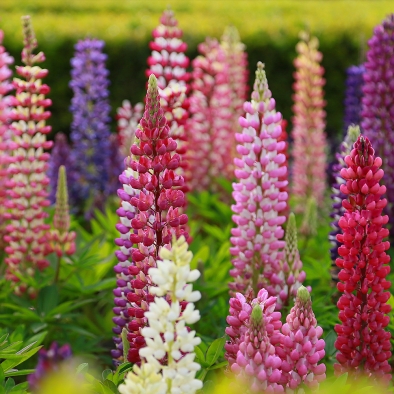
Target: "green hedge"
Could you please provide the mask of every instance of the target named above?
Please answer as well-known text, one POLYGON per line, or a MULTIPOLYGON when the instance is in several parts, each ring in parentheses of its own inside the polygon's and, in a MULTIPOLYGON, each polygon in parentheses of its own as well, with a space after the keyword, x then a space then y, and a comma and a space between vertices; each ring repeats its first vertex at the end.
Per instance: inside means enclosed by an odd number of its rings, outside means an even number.
MULTIPOLYGON (((321 40, 320 50, 324 53, 323 64, 326 70, 327 133, 333 137, 342 129, 343 99, 346 67, 360 62, 363 44, 372 33, 373 26, 379 23, 394 6, 387 1, 279 1, 186 1, 174 0, 171 4, 184 31, 184 39, 189 44, 188 56, 194 58, 197 53, 197 45, 208 35, 219 37, 227 24, 231 23, 237 26, 248 51, 250 74, 250 86, 252 85, 255 65, 259 59, 265 63, 270 86, 280 110, 286 119, 291 119, 293 71, 293 62, 298 32, 306 27, 321 40)), ((35 0, 2 0, 0 6, 0 27, 5 31, 5 44, 10 53, 20 62, 21 38, 20 15, 30 14, 39 40, 39 49, 45 52, 47 59, 43 65, 51 71, 46 81, 52 88, 51 97, 53 101, 51 123, 54 130, 69 132, 71 116, 68 110, 71 94, 68 84, 70 76, 70 59, 73 54, 73 46, 78 39, 90 35, 106 40, 107 44, 105 50, 109 57, 108 64, 111 82, 111 102, 114 116, 116 108, 126 98, 135 103, 144 98, 146 60, 149 54, 148 45, 151 31, 157 24, 161 13, 169 0, 147 2, 136 0, 129 1, 97 0, 93 1, 35 0)))

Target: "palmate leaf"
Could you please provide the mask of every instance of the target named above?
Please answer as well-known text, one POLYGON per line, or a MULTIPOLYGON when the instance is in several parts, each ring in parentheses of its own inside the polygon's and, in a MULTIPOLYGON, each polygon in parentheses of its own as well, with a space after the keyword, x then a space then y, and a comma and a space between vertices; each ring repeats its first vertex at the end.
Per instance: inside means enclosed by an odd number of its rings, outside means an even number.
POLYGON ((18 352, 14 354, 0 354, 0 358, 6 359, 0 365, 6 377, 15 375, 11 375, 16 371, 12 369, 25 361, 31 357, 36 353, 37 353, 41 346, 34 347, 36 343, 32 343, 18 352))
POLYGON ((15 385, 14 380, 9 378, 11 377, 28 375, 35 371, 31 369, 25 369, 19 370, 15 368, 38 352, 41 347, 40 344, 43 340, 46 334, 47 333, 42 333, 31 338, 27 341, 16 341, 12 342, 12 338, 23 338, 24 332, 24 327, 20 325, 19 330, 17 330, 10 335, 4 333, 0 338, 0 392, 9 393, 25 393, 27 388, 27 384, 15 385))

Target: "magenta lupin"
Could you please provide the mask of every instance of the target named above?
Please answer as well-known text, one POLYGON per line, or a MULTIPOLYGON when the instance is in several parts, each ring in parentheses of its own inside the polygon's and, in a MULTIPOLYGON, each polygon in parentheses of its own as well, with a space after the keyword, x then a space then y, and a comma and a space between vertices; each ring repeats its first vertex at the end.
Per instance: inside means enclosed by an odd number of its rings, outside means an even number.
POLYGON ((131 147, 131 156, 126 159, 126 168, 119 178, 124 188, 117 190, 121 201, 121 206, 117 211, 121 222, 116 226, 121 236, 114 241, 120 247, 116 254, 119 261, 115 268, 117 275, 117 287, 114 291, 115 296, 114 321, 116 325, 113 331, 119 336, 114 338, 117 347, 111 354, 119 362, 123 357, 123 349, 120 335, 124 326, 127 330, 127 339, 129 341, 128 362, 140 362, 139 349, 146 344, 140 330, 148 324, 144 314, 153 298, 148 289, 152 284, 148 272, 151 267, 155 267, 160 249, 165 245, 170 244, 174 235, 178 238, 182 235, 189 239, 184 227, 189 218, 179 210, 185 205, 184 193, 179 189, 185 184, 182 176, 176 174, 176 169, 180 167, 181 157, 176 153, 177 143, 169 135, 170 130, 160 104, 160 100, 156 77, 152 74, 149 79, 144 115, 135 133, 136 141, 131 147))

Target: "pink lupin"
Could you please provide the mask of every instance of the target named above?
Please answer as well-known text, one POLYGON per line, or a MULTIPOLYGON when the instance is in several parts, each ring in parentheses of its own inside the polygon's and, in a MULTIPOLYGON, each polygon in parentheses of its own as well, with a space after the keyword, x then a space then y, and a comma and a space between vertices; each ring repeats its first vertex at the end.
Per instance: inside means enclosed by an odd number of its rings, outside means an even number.
POLYGON ((293 390, 303 383, 311 387, 316 388, 319 382, 325 379, 326 365, 318 362, 325 356, 325 342, 321 338, 323 331, 321 327, 317 326, 317 322, 313 312, 311 299, 309 291, 302 285, 298 290, 295 304, 286 319, 286 323, 282 327, 283 336, 281 339, 283 346, 277 349, 278 353, 283 361, 282 365, 283 383, 289 388, 293 390))
MULTIPOLYGON (((268 393, 277 392, 285 392, 280 382, 282 373, 281 370, 282 360, 276 353, 276 347, 274 346, 280 337, 279 333, 279 329, 281 325, 280 318, 280 312, 274 312, 275 306, 275 297, 268 297, 267 291, 263 289, 259 292, 259 296, 249 304, 247 310, 242 310, 238 315, 238 321, 242 321, 243 335, 239 338, 238 349, 234 358, 230 358, 228 352, 226 355, 230 363, 231 371, 242 379, 246 381, 252 392, 260 392, 263 390, 268 393)), ((228 322, 232 322, 233 326, 238 324, 234 315, 232 318, 228 318, 228 322)), ((231 350, 234 351, 234 344, 231 350)), ((227 345, 226 349, 231 347, 227 345)))
POLYGON ((294 62, 296 67, 294 88, 293 123, 294 127, 292 133, 294 144, 292 153, 294 158, 292 191, 297 200, 297 210, 303 212, 305 208, 304 200, 312 196, 320 206, 324 200, 324 194, 326 187, 326 138, 324 132, 326 114, 324 110, 325 102, 323 97, 324 93, 323 88, 325 81, 323 77, 324 69, 320 64, 322 57, 322 53, 318 51, 318 41, 316 37, 310 38, 305 32, 301 36, 302 40, 297 45, 298 56, 294 62))
POLYGON ((233 262, 234 268, 229 272, 235 281, 229 285, 232 293, 239 292, 245 293, 251 290, 255 294, 264 286, 272 296, 278 295, 283 288, 280 278, 284 255, 283 250, 285 243, 282 239, 284 232, 282 225, 287 218, 280 213, 287 208, 288 194, 279 190, 287 184, 287 180, 283 180, 283 176, 287 173, 287 168, 282 164, 287 160, 283 152, 285 148, 285 141, 277 142, 282 132, 281 125, 282 117, 280 113, 275 111, 275 102, 269 89, 263 64, 259 61, 256 73, 256 79, 251 101, 244 104, 246 118, 240 117, 239 122, 243 128, 242 133, 237 133, 235 138, 238 142, 237 151, 240 157, 234 160, 236 167, 235 174, 238 179, 238 183, 233 183, 233 196, 236 203, 231 207, 234 213, 233 217, 236 227, 232 229, 231 241, 234 246, 229 250, 234 257, 233 262))
POLYGON ((224 176, 231 180, 232 174, 229 158, 233 149, 233 121, 231 109, 232 101, 232 93, 229 81, 229 66, 226 61, 226 56, 224 50, 216 40, 207 38, 205 42, 197 46, 200 53, 193 61, 192 86, 193 92, 190 98, 190 106, 191 118, 189 122, 189 145, 190 149, 189 172, 190 186, 193 191, 212 190, 218 189, 214 179, 224 176))
POLYGON ((8 176, 7 173, 7 168, 10 160, 9 151, 10 136, 8 132, 8 125, 10 114, 10 98, 9 93, 13 88, 10 78, 12 74, 12 72, 9 67, 14 61, 14 60, 5 49, 2 43, 4 35, 2 30, 0 30, 0 250, 4 249, 3 237, 5 234, 5 220, 4 215, 6 210, 5 207, 5 202, 7 198, 6 185, 8 176))
POLYGON ((170 131, 170 135, 177 143, 177 148, 176 153, 180 155, 182 159, 180 166, 177 170, 177 174, 182 176, 185 181, 181 191, 185 192, 188 191, 187 169, 188 165, 188 134, 189 102, 188 96, 190 89, 189 81, 191 76, 187 69, 191 60, 186 56, 187 45, 182 39, 183 32, 179 27, 173 11, 169 7, 163 13, 160 19, 160 24, 152 32, 154 40, 149 44, 152 50, 151 55, 148 59, 149 68, 146 72, 147 76, 155 75, 158 81, 159 92, 161 101, 161 108, 163 109, 170 131))

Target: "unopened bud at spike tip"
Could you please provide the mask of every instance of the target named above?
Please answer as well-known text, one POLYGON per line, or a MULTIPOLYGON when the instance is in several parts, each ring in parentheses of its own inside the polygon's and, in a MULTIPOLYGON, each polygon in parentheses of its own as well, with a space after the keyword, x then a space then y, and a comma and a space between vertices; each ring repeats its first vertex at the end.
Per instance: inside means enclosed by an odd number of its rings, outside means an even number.
POLYGON ((257 327, 261 324, 263 316, 262 310, 259 304, 255 304, 252 310, 251 317, 250 316, 252 326, 257 327))
POLYGON ((297 293, 297 298, 304 303, 311 300, 310 294, 307 288, 302 285, 301 285, 298 290, 297 293))

